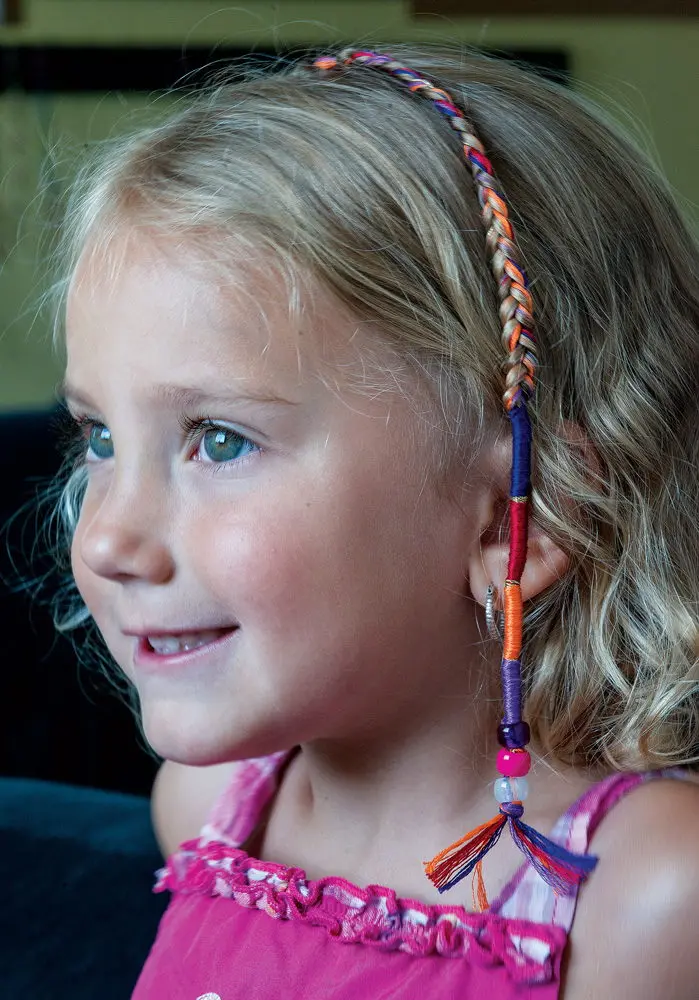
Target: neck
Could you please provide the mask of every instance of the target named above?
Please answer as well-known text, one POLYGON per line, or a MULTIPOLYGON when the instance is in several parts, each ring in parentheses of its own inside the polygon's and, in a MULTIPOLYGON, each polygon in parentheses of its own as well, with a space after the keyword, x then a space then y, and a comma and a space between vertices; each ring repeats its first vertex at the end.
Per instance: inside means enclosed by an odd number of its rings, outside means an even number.
MULTIPOLYGON (((338 874, 359 885, 390 884, 401 896, 432 902, 445 902, 426 880, 420 864, 495 814, 497 807, 491 790, 496 776, 496 730, 501 703, 484 678, 500 677, 497 662, 468 670, 461 663, 442 673, 435 669, 430 679, 430 692, 397 693, 360 732, 342 738, 319 739, 302 745, 285 776, 264 836, 263 857, 304 869, 311 879, 338 874)), ((545 832, 591 781, 591 776, 564 769, 549 769, 527 813, 530 823, 545 832)), ((485 869, 491 887, 497 892, 522 862, 521 855, 506 837, 495 861, 489 856, 485 869)))
MULTIPOLYGON (((411 857, 429 857, 465 832, 472 815, 480 823, 496 808, 492 794, 497 746, 495 735, 500 705, 497 697, 489 697, 483 683, 484 669, 467 670, 462 663, 455 671, 444 671, 448 681, 440 691, 433 678, 430 692, 416 692, 414 711, 399 697, 391 710, 383 708, 381 724, 376 720, 351 738, 318 740, 303 745, 293 767, 287 800, 297 820, 292 825, 303 832, 308 844, 315 843, 313 853, 317 858, 327 844, 342 845, 342 852, 355 870, 360 863, 384 871, 395 863, 397 847, 411 857), (462 677, 461 686, 454 685, 454 677, 462 677)), ((486 664, 488 676, 498 676, 497 664, 486 664)))
POLYGON ((302 746, 302 753, 307 789, 307 804, 318 819, 351 815, 359 823, 364 817, 370 826, 387 821, 393 812, 404 819, 406 805, 426 810, 441 823, 454 814, 463 814, 464 804, 479 796, 493 769, 495 750, 487 744, 495 742, 493 733, 487 738, 480 726, 471 728, 460 718, 460 725, 449 725, 447 720, 399 734, 391 733, 391 739, 365 738, 354 743, 340 744, 322 741, 302 746))

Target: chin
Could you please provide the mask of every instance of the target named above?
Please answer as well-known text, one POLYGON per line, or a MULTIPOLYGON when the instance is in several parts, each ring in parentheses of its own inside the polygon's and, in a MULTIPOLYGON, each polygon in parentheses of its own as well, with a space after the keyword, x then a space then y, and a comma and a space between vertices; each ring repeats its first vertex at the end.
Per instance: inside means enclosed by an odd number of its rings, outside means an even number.
POLYGON ((236 720, 213 720, 210 711, 198 711, 194 708, 159 704, 151 705, 142 704, 142 727, 146 739, 156 754, 165 759, 191 766, 209 766, 225 762, 265 756, 294 746, 294 741, 286 742, 280 734, 271 732, 269 727, 262 726, 238 725, 236 720))

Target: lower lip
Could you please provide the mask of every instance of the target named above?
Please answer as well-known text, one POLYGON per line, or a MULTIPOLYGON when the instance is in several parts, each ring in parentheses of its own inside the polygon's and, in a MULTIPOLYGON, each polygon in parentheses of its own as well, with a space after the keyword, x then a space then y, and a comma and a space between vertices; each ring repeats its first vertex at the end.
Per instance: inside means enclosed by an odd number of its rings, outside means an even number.
POLYGON ((142 637, 138 639, 134 656, 134 663, 135 667, 153 672, 170 670, 191 665, 203 665, 207 659, 216 659, 232 642, 239 632, 239 628, 234 628, 214 640, 190 650, 167 654, 159 654, 155 652, 146 638, 142 637))

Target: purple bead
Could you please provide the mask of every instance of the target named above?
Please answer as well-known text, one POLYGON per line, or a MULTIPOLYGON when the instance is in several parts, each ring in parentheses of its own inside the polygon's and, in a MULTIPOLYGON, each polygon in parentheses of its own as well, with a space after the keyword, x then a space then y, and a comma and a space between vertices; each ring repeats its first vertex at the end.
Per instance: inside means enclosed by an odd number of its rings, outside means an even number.
POLYGON ((530 742, 530 727, 525 721, 520 721, 515 723, 500 723, 497 734, 499 745, 511 750, 525 747, 530 742))

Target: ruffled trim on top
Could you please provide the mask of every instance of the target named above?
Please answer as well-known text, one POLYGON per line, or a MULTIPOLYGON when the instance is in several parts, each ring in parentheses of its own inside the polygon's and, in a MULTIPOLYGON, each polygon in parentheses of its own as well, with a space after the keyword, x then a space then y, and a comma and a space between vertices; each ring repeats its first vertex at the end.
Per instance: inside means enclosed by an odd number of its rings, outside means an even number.
POLYGON ((224 897, 248 909, 260 909, 275 919, 300 920, 325 929, 329 936, 343 943, 360 943, 388 951, 399 950, 416 957, 437 955, 447 958, 460 958, 484 967, 504 965, 511 979, 516 983, 541 984, 552 982, 555 969, 554 959, 565 947, 566 935, 562 928, 505 918, 493 912, 471 913, 460 907, 424 904, 417 901, 399 899, 393 890, 373 884, 364 889, 336 876, 309 881, 302 869, 252 859, 244 850, 222 843, 195 840, 184 843, 157 874, 156 892, 166 891, 224 897))

